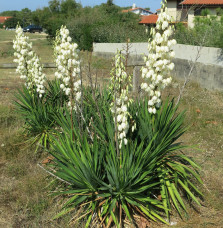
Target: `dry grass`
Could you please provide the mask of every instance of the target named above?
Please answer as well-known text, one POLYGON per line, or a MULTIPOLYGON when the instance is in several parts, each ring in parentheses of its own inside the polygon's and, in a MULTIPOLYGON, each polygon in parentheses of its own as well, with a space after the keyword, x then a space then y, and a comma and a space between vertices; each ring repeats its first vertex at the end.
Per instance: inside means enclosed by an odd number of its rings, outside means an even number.
MULTIPOLYGON (((43 153, 43 155, 33 154, 33 147, 27 147, 22 143, 24 139, 21 128, 22 124, 14 110, 11 102, 13 98, 13 93, 22 83, 16 74, 14 70, 0 70, 0 227, 68 227, 69 215, 62 220, 52 221, 51 219, 58 210, 59 202, 49 196, 50 187, 46 187, 50 181, 44 172, 37 167, 37 163, 44 159, 47 155, 43 153)), ((193 228, 222 227, 223 221, 223 177, 222 179, 223 168, 223 93, 200 88, 197 84, 189 83, 180 104, 180 110, 187 110, 186 124, 191 126, 186 134, 180 139, 185 143, 189 145, 195 145, 199 150, 192 149, 184 152, 195 159, 202 167, 201 173, 204 183, 203 191, 205 195, 202 207, 195 210, 191 207, 189 210, 189 217, 183 221, 176 216, 172 221, 178 223, 172 227, 185 228, 193 228)), ((97 74, 102 86, 107 85, 109 73, 110 62, 96 58, 91 60, 93 63, 93 78, 97 74)), ((182 83, 178 81, 175 81, 165 92, 164 97, 175 97, 179 94, 178 88, 182 83)), ((39 50, 43 60, 47 60, 50 54, 47 52, 52 48, 46 44, 45 49, 41 40, 41 44, 36 45, 37 50, 39 50)), ((88 58, 87 53, 83 53, 84 62, 87 63, 88 58)), ((10 60, 12 57, 0 57, 0 61, 6 60, 10 60)), ((47 70, 46 73, 52 76, 54 70, 47 70)), ((159 227, 168 227, 164 225, 159 224, 159 227)), ((76 225, 82 227, 81 223, 76 225)), ((155 224, 151 227, 157 227, 155 224)), ((85 81, 87 77, 85 73, 85 81)))
MULTIPOLYGON (((185 144, 194 146, 196 148, 184 152, 190 156, 201 165, 202 168, 201 175, 204 182, 203 191, 205 195, 203 203, 201 208, 197 208, 197 212, 190 208, 188 220, 182 222, 179 218, 173 220, 178 221, 176 227, 192 228, 196 227, 222 227, 223 221, 222 215, 223 211, 223 180, 222 176, 223 170, 223 126, 223 92, 211 91, 201 88, 196 84, 190 83, 186 89, 180 104, 180 110, 186 110, 186 122, 185 124, 190 126, 189 130, 186 133, 181 139, 185 144)), ((165 96, 177 97, 179 89, 171 87, 165 91, 165 96)), ((175 86, 182 83, 179 82, 175 82, 175 86)))
MULTIPOLYGON (((40 57, 42 58, 43 62, 52 62, 53 60, 52 55, 53 57, 53 51, 52 46, 48 40, 46 38, 46 34, 31 34, 27 33, 26 35, 29 36, 33 44, 33 48, 40 57)), ((13 60, 13 55, 14 53, 13 48, 13 41, 15 38, 15 31, 12 31, 0 30, 0 63, 11 63, 13 60)))
MULTIPOLYGON (((15 37, 15 31, 3 30, 5 29, 0 29, 0 43, 6 42, 10 41, 11 43, 15 37)), ((43 38, 47 36, 47 34, 43 33, 26 33, 26 34, 30 39, 43 38)))

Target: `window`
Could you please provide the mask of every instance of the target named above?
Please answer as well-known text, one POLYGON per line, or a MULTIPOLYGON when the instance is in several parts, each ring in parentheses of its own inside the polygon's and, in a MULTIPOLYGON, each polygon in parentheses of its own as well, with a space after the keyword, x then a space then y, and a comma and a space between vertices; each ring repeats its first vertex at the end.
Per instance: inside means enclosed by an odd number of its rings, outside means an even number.
POLYGON ((200 16, 201 14, 202 8, 201 7, 199 8, 195 8, 194 11, 194 16, 200 16))
POLYGON ((182 9, 183 7, 184 6, 179 4, 183 1, 181 0, 177 0, 177 9, 182 9))

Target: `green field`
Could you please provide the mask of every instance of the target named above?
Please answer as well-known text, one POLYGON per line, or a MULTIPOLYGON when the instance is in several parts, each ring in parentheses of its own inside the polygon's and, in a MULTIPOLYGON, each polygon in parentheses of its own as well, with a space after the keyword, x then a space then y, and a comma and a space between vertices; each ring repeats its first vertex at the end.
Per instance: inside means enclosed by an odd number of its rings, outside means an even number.
MULTIPOLYGON (((53 52, 52 46, 48 40, 46 34, 42 33, 35 33, 33 34, 27 33, 25 34, 29 37, 33 44, 33 47, 36 52, 41 58, 44 62, 52 62, 53 52)), ((0 30, 0 63, 8 63, 12 62, 13 58, 13 50, 12 43, 15 38, 15 31, 12 31, 0 30)))
MULTIPOLYGON (((34 148, 25 143, 26 138, 23 134, 22 123, 14 110, 13 103, 14 93, 23 83, 16 74, 14 69, 0 69, 0 174, 0 227, 39 227, 43 228, 66 227, 70 219, 69 215, 62 219, 58 220, 52 221, 52 217, 57 213, 61 203, 59 198, 55 199, 49 196, 50 188, 47 186, 52 179, 47 176, 45 172, 38 167, 37 163, 42 161, 47 157, 46 153, 38 154, 34 154, 34 148)), ((196 160, 202 167, 201 175, 204 182, 202 190, 205 195, 203 202, 202 207, 190 208, 188 220, 183 221, 178 217, 174 217, 172 221, 178 223, 172 227, 184 228, 211 227, 222 227, 223 221, 223 186, 223 177, 222 179, 223 168, 223 92, 211 91, 200 88, 197 84, 189 83, 185 90, 180 105, 180 110, 187 110, 186 125, 190 125, 189 131, 180 139, 186 144, 196 146, 185 152, 196 160)), ((0 30, 0 63, 10 63, 13 59, 12 41, 15 33, 12 31, 6 31, 0 30)), ((45 36, 37 34, 32 34, 29 36, 33 39, 33 46, 37 53, 41 56, 42 62, 53 62, 53 50, 51 45, 47 39, 41 39, 45 36)), ((108 73, 110 69, 110 62, 100 59, 93 59, 94 69, 93 77, 98 72, 101 81, 109 77, 108 73)), ((179 87, 183 83, 175 79, 171 86, 165 90, 164 97, 177 97, 179 93, 179 87)), ((166 227, 165 225, 159 224, 151 224, 151 227, 166 227)), ((77 223, 72 227, 83 227, 83 223, 77 223)), ((45 72, 52 77, 53 69, 45 72)), ((84 53, 84 60, 88 59, 87 53, 84 53)))

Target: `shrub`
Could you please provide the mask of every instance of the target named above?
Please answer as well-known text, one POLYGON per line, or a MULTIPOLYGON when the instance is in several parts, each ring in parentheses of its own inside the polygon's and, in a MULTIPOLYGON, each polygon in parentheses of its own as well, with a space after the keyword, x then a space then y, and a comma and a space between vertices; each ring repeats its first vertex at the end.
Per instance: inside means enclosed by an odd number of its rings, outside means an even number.
MULTIPOLYGON (((55 40, 55 51, 57 70, 55 75, 58 79, 52 82, 48 82, 50 86, 44 86, 42 71, 37 58, 32 53, 30 61, 25 50, 20 51, 20 41, 28 39, 22 36, 14 43, 15 49, 22 54, 17 54, 19 66, 17 71, 21 73, 26 82, 23 92, 19 92, 17 106, 25 121, 25 126, 33 138, 44 145, 53 157, 45 170, 55 178, 59 180, 53 195, 62 195, 66 200, 60 213, 55 218, 60 217, 78 208, 82 214, 77 213, 72 220, 72 223, 82 218, 86 217, 86 228, 96 223, 100 226, 109 227, 115 225, 120 228, 127 219, 132 224, 138 225, 138 217, 142 217, 147 220, 161 221, 168 224, 171 213, 175 209, 182 218, 183 212, 187 213, 185 201, 194 202, 200 206, 199 198, 202 194, 197 187, 197 182, 202 183, 198 172, 200 168, 192 159, 183 154, 182 150, 188 147, 180 143, 179 139, 187 128, 183 125, 185 112, 178 113, 174 100, 162 102, 161 97, 161 91, 171 82, 170 71, 175 67, 170 58, 174 56, 171 46, 176 42, 171 38, 173 28, 169 24, 170 17, 166 13, 166 8, 163 4, 157 26, 152 30, 148 57, 145 57, 146 67, 142 68, 143 87, 146 95, 143 100, 132 100, 129 96, 129 89, 131 85, 131 76, 125 71, 125 59, 119 50, 116 55, 114 67, 111 71, 111 83, 108 89, 101 92, 92 88, 83 88, 81 69, 76 44, 72 44, 68 29, 62 26, 55 40), (35 67, 33 72, 31 67, 35 67)), ((17 39, 22 34, 19 27, 17 39)), ((24 47, 31 48, 29 44, 25 43, 24 47)), ((113 13, 105 7, 109 15, 113 13)))
POLYGON ((53 116, 60 110, 62 110, 64 105, 68 99, 66 95, 62 92, 58 86, 57 80, 53 81, 48 81, 47 91, 44 98, 40 99, 37 94, 31 94, 29 90, 24 86, 23 86, 22 90, 18 90, 18 94, 15 94, 16 99, 15 101, 16 109, 19 114, 19 116, 23 119, 24 123, 24 127, 25 133, 29 138, 28 142, 31 144, 37 144, 36 151, 38 150, 39 146, 43 146, 48 149, 50 145, 50 136, 54 130, 54 128, 57 126, 53 116))
POLYGON ((194 28, 185 28, 181 23, 177 24, 176 29, 174 36, 178 43, 184 44, 195 45, 200 46, 200 45, 208 47, 213 47, 222 48, 223 46, 222 38, 223 36, 223 24, 222 15, 221 18, 220 18, 216 16, 212 16, 208 17, 195 17, 195 24, 194 28), (216 35, 213 37, 212 33, 216 35))
POLYGON ((139 16, 132 13, 122 13, 120 8, 116 6, 112 6, 112 10, 110 11, 110 7, 102 4, 101 6, 95 7, 92 9, 85 8, 80 11, 80 15, 71 20, 66 24, 68 29, 70 30, 71 36, 74 40, 79 45, 80 49, 91 50, 93 42, 100 42, 115 43, 126 42, 128 38, 133 42, 148 41, 148 35, 146 32, 144 27, 138 24, 139 20, 139 16))
POLYGON ((115 135, 115 127, 112 114, 109 110, 109 102, 110 98, 106 94, 100 94, 98 100, 100 104, 98 111, 95 103, 91 104, 91 111, 83 112, 84 115, 91 115, 91 130, 93 137, 92 142, 85 127, 81 130, 78 126, 79 113, 72 113, 75 118, 73 129, 71 126, 69 110, 66 111, 66 116, 60 113, 57 120, 63 131, 55 137, 51 153, 55 159, 51 165, 54 169, 54 175, 63 180, 55 195, 64 195, 66 199, 63 209, 55 218, 57 218, 77 208, 84 210, 84 215, 77 218, 77 220, 87 216, 87 221, 86 226, 90 226, 92 220, 96 220, 100 223, 110 226, 112 221, 119 227, 126 217, 132 223, 137 223, 134 215, 138 214, 145 217, 153 220, 157 219, 165 223, 168 223, 162 218, 164 211, 169 219, 170 210, 175 208, 182 217, 182 210, 186 211, 185 200, 189 199, 201 205, 194 194, 198 194, 202 195, 192 182, 195 177, 201 184, 202 182, 197 172, 199 167, 194 161, 180 152, 184 148, 186 147, 176 142, 186 129, 183 125, 184 113, 176 114, 177 110, 173 101, 169 102, 167 100, 155 116, 148 113, 148 101, 131 103, 130 114, 135 118, 137 127, 135 133, 129 132, 128 137, 129 141, 127 145, 120 148, 120 158, 117 154, 115 135))

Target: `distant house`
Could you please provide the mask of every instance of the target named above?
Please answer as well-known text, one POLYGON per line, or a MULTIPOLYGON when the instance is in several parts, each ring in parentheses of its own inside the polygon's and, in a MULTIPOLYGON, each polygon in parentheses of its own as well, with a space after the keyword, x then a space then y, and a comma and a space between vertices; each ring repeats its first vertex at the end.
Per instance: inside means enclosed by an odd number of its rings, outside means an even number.
MULTIPOLYGON (((194 25, 194 17, 196 16, 200 16, 203 9, 208 9, 211 15, 215 15, 217 14, 216 9, 219 8, 223 8, 223 0, 167 0, 167 9, 168 13, 172 18, 172 22, 175 23, 181 22, 188 25, 188 27, 193 27, 194 25)), ((147 16, 147 18, 143 16, 142 20, 138 23, 143 24, 150 25, 150 26, 155 24, 155 18, 159 19, 158 18, 159 13, 160 15, 160 9, 158 9, 156 14, 147 16)))
POLYGON ((141 21, 138 23, 141 24, 151 26, 155 26, 156 23, 158 19, 158 15, 156 14, 151 14, 153 15, 143 16, 141 21))
POLYGON ((217 14, 216 9, 219 8, 223 8, 223 0, 167 0, 167 6, 168 12, 172 17, 175 22, 186 22, 188 23, 188 27, 193 27, 194 25, 194 17, 196 16, 200 16, 203 9, 208 9, 211 15, 215 15, 217 14))
POLYGON ((12 18, 11 16, 0 16, 0 24, 4 24, 7 19, 12 18))
POLYGON ((149 10, 145 9, 144 9, 140 7, 136 7, 136 6, 134 3, 131 9, 122 10, 123 13, 131 12, 136 14, 144 16, 153 14, 154 13, 149 10))

